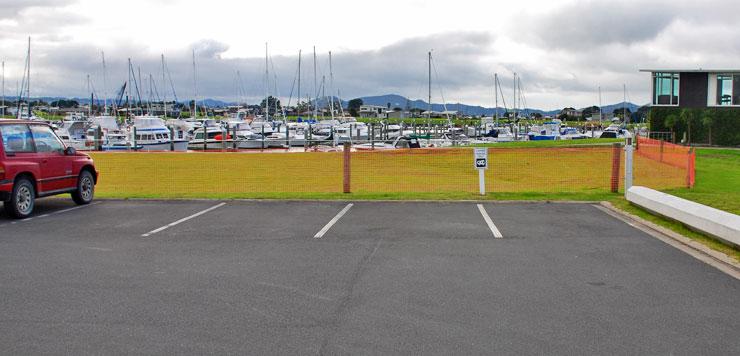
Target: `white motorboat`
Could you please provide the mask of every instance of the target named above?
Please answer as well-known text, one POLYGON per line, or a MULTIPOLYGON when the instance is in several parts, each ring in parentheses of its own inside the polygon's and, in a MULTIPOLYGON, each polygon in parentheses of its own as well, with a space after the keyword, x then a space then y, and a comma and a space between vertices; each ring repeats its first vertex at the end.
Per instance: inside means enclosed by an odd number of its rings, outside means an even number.
POLYGON ((233 143, 231 134, 227 132, 226 129, 219 126, 213 126, 211 127, 206 127, 195 130, 193 138, 189 142, 187 147, 191 150, 203 150, 205 145, 205 149, 224 149, 233 148, 233 143), (204 131, 206 136, 204 141, 204 131))
POLYGON ((409 136, 399 136, 395 138, 396 139, 383 141, 367 143, 352 145, 357 150, 390 150, 407 148, 421 148, 421 144, 418 138, 409 136))
POLYGON ((133 127, 131 131, 131 137, 130 141, 134 143, 137 148, 146 151, 168 151, 173 149, 176 151, 187 151, 188 143, 187 139, 172 139, 170 136, 170 130, 161 118, 156 116, 135 116, 133 127))

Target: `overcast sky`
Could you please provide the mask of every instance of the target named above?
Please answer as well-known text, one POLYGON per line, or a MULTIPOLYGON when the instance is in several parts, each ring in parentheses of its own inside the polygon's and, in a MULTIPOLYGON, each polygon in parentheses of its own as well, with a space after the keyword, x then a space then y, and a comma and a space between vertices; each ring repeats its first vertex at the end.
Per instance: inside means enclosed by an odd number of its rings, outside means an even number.
POLYGON ((457 102, 493 106, 493 73, 498 73, 510 105, 513 72, 520 74, 528 107, 547 109, 598 104, 598 87, 602 88, 603 104, 622 101, 622 84, 627 84, 628 100, 640 104, 649 102, 649 75, 637 72, 640 67, 737 68, 740 64, 740 31, 737 15, 740 5, 736 0, 686 1, 682 0, 588 1, 523 0, 502 2, 474 0, 434 1, 410 0, 330 1, 128 0, 0 0, 0 56, 6 63, 6 95, 15 95, 23 69, 27 37, 32 36, 32 96, 89 96, 85 76, 89 74, 99 96, 105 91, 100 51, 105 51, 109 97, 126 80, 128 56, 146 79, 151 73, 162 93, 160 54, 165 55, 179 100, 194 96, 192 50, 196 51, 198 96, 232 101, 243 95, 252 103, 265 94, 265 42, 269 43, 271 81, 276 74, 278 87, 269 90, 287 100, 296 77, 298 50, 303 50, 302 97, 314 92, 312 48, 317 47, 319 80, 325 75, 329 81, 328 50, 333 54, 334 89, 345 99, 361 96, 396 93, 416 99, 427 99, 427 52, 433 48, 436 72, 433 76, 433 102, 457 102), (236 71, 240 72, 245 94, 240 94, 236 71))

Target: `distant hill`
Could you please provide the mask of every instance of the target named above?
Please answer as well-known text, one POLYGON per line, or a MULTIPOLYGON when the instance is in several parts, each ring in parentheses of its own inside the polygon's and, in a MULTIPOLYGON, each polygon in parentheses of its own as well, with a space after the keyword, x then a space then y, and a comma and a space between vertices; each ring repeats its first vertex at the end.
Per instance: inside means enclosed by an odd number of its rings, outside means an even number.
MULTIPOLYGON (((388 106, 392 109, 398 107, 402 109, 410 108, 415 109, 427 110, 429 106, 425 100, 411 100, 401 95, 395 94, 385 94, 387 95, 369 96, 360 97, 366 105, 388 106)), ((447 103, 446 109, 461 112, 465 115, 480 116, 492 116, 496 112, 500 115, 505 114, 505 109, 501 107, 496 108, 458 103, 447 103)), ((237 105, 237 103, 206 98, 199 100, 199 104, 209 107, 223 107, 233 105, 237 105)), ((90 98, 47 97, 38 97, 31 100, 36 100, 40 99, 46 102, 62 99, 75 100, 84 106, 90 102, 90 98)), ((546 116, 553 116, 559 113, 561 109, 548 111, 534 108, 527 108, 523 111, 530 113, 539 113, 546 116)), ((622 102, 617 104, 604 105, 601 110, 606 113, 610 113, 617 109, 621 109, 626 104, 622 102)), ((434 111, 444 111, 446 106, 439 103, 432 103, 431 108, 434 111)), ((632 103, 627 102, 626 105, 631 112, 635 112, 642 106, 632 103)), ((322 98, 318 100, 318 106, 323 106, 328 105, 328 99, 322 98)), ((342 100, 342 107, 347 108, 349 100, 342 100)), ((15 97, 6 96, 6 100, 15 100, 15 97)), ((113 99, 108 99, 109 105, 113 99)), ((189 101, 180 101, 186 103, 189 101)), ((335 96, 334 100, 338 100, 335 96)))
MULTIPOLYGON (((406 107, 427 110, 429 106, 425 100, 410 100, 403 96, 395 94, 389 94, 378 96, 366 96, 361 98, 364 104, 371 105, 386 106, 390 104, 391 108, 398 107, 405 109, 406 107)), ((475 106, 457 103, 448 103, 446 106, 447 110, 452 110, 461 112, 465 115, 483 116, 492 116, 496 111, 500 116, 506 111, 501 106, 495 109, 491 107, 475 106)), ((527 108, 523 110, 529 113, 539 113, 546 116, 559 114, 560 110, 545 110, 533 108, 527 108)), ((616 104, 606 105, 602 107, 603 112, 611 112, 615 109, 623 107, 624 103, 618 103, 616 104)), ((433 111, 443 111, 445 106, 443 104, 433 103, 431 107, 433 111)), ((633 103, 626 103, 628 109, 632 112, 636 112, 641 106, 633 103)), ((346 106, 346 102, 342 104, 346 106)))

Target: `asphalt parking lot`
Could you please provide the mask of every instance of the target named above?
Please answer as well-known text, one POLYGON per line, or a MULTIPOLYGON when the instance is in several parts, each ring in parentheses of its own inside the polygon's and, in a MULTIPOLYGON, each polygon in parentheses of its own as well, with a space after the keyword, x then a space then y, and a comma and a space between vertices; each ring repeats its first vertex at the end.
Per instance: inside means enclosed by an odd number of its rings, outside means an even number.
POLYGON ((223 354, 740 354, 740 281, 660 241, 589 204, 506 203, 370 202, 179 201, 100 201, 80 209, 65 199, 40 200, 34 218, 16 222, 0 214, 0 353, 7 354, 223 354))

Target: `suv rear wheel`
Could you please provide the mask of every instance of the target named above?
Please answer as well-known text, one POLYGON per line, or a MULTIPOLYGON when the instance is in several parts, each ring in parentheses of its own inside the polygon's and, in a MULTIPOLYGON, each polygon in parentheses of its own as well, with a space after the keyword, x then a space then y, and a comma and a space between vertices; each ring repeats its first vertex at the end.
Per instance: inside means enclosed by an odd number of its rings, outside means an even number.
POLYGON ((92 175, 88 170, 84 170, 79 174, 77 185, 77 189, 71 194, 72 198, 76 204, 81 205, 89 204, 93 200, 95 183, 92 175))
POLYGON ((33 211, 35 200, 35 189, 33 184, 28 178, 20 178, 15 182, 11 195, 10 200, 4 203, 5 210, 12 216, 16 218, 27 218, 33 211))

